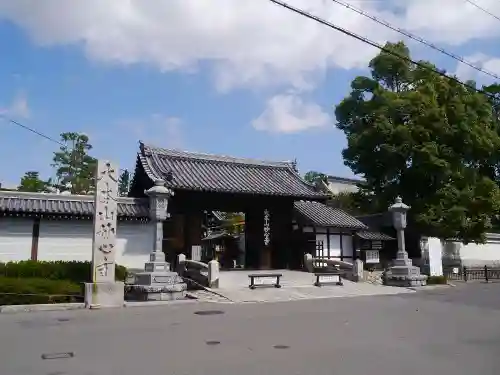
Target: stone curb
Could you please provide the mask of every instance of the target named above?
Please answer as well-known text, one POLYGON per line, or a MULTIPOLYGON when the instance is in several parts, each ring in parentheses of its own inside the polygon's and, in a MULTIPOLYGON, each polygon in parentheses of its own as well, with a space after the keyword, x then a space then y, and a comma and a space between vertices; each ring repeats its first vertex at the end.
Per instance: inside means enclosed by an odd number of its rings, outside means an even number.
MULTIPOLYGON (((26 305, 8 305, 0 306, 0 314, 13 314, 30 312, 53 311, 59 311, 82 310, 86 309, 84 303, 59 303, 57 304, 26 305)), ((190 303, 196 303, 205 302, 205 301, 193 299, 187 300, 161 301, 149 301, 125 302, 123 307, 134 307, 157 306, 169 306, 190 303)), ((105 310, 109 308, 105 308, 95 307, 88 310, 105 310)))
POLYGON ((0 313, 21 313, 25 312, 48 311, 63 311, 85 309, 85 303, 63 303, 61 304, 44 304, 22 305, 8 305, 0 306, 0 313))

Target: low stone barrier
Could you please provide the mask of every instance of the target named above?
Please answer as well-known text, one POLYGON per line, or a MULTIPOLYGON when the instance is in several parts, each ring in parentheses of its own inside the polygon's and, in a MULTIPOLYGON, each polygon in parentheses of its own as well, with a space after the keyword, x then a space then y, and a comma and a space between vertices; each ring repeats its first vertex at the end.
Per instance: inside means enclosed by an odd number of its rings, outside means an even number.
POLYGON ((199 286, 211 288, 219 288, 219 277, 220 265, 218 261, 214 260, 207 263, 186 259, 185 254, 178 254, 177 273, 187 281, 190 288, 199 289, 199 286), (194 281, 193 285, 189 285, 190 280, 194 281), (197 288, 195 284, 199 284, 197 288))
POLYGON ((326 265, 326 268, 331 268, 345 272, 345 278, 349 280, 358 282, 363 280, 363 262, 359 259, 355 260, 354 263, 347 262, 340 260, 336 259, 320 258, 315 258, 310 254, 304 254, 304 266, 307 272, 312 273, 317 273, 317 264, 326 265))

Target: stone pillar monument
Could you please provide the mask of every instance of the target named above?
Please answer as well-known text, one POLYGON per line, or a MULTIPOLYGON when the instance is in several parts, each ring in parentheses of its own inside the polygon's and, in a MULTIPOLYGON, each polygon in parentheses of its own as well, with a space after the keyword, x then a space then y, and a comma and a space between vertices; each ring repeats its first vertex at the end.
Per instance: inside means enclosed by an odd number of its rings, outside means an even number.
POLYGON ((175 272, 170 272, 170 264, 165 261, 165 255, 163 251, 163 223, 169 216, 167 212, 170 197, 174 195, 174 192, 165 187, 165 181, 161 180, 156 180, 154 186, 144 193, 150 198, 150 215, 151 223, 154 227, 154 238, 152 242, 152 249, 149 262, 145 263, 145 271, 135 275, 135 285, 131 286, 132 294, 143 300, 171 300, 184 298, 187 287, 182 278, 175 272))
POLYGON ((94 209, 94 223, 93 242, 92 265, 92 283, 85 283, 85 303, 88 308, 107 307, 114 307, 123 306, 124 302, 124 286, 123 282, 115 282, 115 252, 117 228, 117 207, 118 185, 118 166, 108 161, 99 160, 97 164, 94 209))
POLYGON ((420 274, 420 269, 412 264, 412 260, 408 258, 408 254, 405 249, 405 240, 404 231, 407 223, 406 214, 410 207, 403 203, 401 197, 397 197, 394 204, 389 207, 389 210, 392 214, 393 224, 397 232, 398 249, 396 258, 393 262, 392 266, 385 274, 385 284, 392 286, 410 287, 426 285, 427 276, 420 274))

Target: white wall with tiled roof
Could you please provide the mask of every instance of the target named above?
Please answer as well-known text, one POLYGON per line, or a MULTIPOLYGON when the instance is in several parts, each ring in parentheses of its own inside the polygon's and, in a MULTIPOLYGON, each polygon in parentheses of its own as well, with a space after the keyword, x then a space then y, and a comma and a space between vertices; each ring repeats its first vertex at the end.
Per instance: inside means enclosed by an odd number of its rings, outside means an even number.
MULTIPOLYGON (((42 219, 40 223, 37 256, 38 261, 91 261, 92 253, 92 235, 93 231, 92 220, 54 220, 42 219)), ((117 229, 116 256, 116 263, 133 269, 142 269, 149 256, 152 247, 153 227, 149 222, 133 220, 131 221, 119 221, 117 229)), ((0 217, 0 262, 18 261, 31 259, 33 224, 33 218, 0 217)))

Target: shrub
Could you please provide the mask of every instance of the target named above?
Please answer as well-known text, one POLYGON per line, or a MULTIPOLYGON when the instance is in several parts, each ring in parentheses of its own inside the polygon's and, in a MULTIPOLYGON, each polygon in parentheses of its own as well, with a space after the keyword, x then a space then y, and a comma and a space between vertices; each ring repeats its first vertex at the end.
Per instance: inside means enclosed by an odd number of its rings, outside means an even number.
MULTIPOLYGON (((0 276, 15 278, 36 278, 54 280, 65 280, 77 283, 89 282, 91 279, 91 262, 63 261, 35 261, 29 260, 27 261, 0 263, 0 276)), ((119 281, 125 281, 127 274, 126 267, 116 265, 115 271, 115 279, 119 281)))
POLYGON ((440 284, 442 285, 447 284, 447 280, 448 281, 446 276, 428 276, 427 283, 429 285, 436 285, 440 284))
POLYGON ((0 276, 0 305, 37 304, 57 303, 78 302, 83 302, 83 285, 63 280, 52 280, 36 278, 13 278, 0 276))

